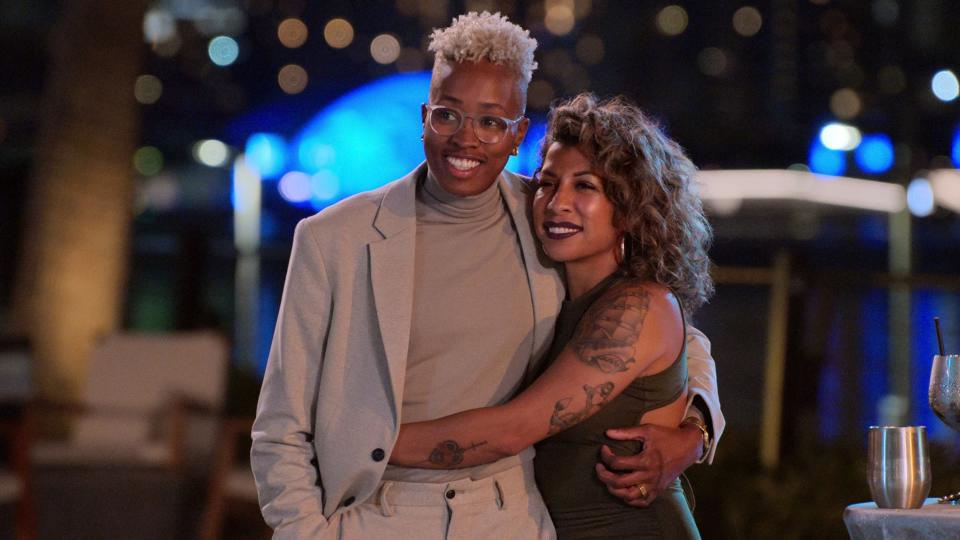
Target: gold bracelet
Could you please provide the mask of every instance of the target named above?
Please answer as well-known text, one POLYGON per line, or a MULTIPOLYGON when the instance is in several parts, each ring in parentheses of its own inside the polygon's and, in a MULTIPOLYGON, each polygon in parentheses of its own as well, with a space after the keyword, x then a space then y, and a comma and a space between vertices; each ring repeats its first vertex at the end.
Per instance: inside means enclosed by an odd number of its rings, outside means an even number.
POLYGON ((696 461, 697 465, 703 463, 707 458, 710 447, 710 435, 706 425, 701 419, 695 416, 689 416, 681 420, 680 427, 690 424, 696 426, 700 431, 702 436, 703 452, 701 458, 696 461))

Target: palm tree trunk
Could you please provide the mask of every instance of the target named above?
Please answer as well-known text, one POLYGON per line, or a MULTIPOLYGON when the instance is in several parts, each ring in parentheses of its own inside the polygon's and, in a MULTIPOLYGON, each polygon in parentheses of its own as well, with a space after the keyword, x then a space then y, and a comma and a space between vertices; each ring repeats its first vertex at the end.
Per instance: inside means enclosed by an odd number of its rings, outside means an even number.
POLYGON ((37 388, 42 398, 76 398, 85 375, 87 356, 96 337, 120 325, 131 226, 133 186, 132 155, 138 139, 138 108, 132 93, 146 47, 142 38, 142 22, 147 0, 73 0, 62 3, 63 13, 50 35, 51 54, 45 88, 38 114, 38 132, 25 218, 25 234, 15 281, 11 322, 14 330, 29 337, 35 349, 37 388))

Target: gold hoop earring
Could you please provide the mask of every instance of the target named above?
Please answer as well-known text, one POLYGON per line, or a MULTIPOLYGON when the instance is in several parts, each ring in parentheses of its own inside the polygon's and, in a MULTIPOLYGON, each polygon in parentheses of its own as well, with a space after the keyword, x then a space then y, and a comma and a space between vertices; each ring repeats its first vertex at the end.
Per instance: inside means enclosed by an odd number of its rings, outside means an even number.
POLYGON ((518 154, 518 148, 516 145, 512 150, 510 154, 510 155, 515 156, 519 155, 518 154))
POLYGON ((619 246, 614 247, 614 258, 617 265, 620 266, 625 262, 626 254, 625 235, 621 233, 619 236, 619 246))

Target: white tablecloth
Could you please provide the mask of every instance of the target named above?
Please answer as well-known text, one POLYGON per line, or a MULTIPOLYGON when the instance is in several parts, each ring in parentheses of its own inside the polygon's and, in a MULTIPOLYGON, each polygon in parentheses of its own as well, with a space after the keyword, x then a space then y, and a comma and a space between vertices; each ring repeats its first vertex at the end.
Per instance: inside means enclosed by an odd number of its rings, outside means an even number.
POLYGON ((920 509, 879 509, 874 502, 854 504, 847 507, 844 512, 843 519, 851 540, 915 540, 924 539, 947 540, 960 540, 960 506, 945 504, 938 504, 936 498, 928 498, 920 509))

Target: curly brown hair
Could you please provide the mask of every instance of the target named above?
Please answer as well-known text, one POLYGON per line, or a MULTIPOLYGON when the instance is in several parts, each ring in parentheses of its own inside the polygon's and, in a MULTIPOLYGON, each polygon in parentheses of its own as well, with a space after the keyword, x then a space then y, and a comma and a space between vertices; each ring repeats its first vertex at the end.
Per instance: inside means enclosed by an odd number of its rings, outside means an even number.
POLYGON ((590 93, 584 93, 551 107, 546 133, 541 150, 541 163, 553 142, 578 147, 592 163, 596 174, 604 179, 604 192, 613 204, 615 224, 624 231, 627 250, 622 266, 631 276, 663 285, 671 289, 689 313, 699 308, 713 293, 708 250, 712 237, 712 230, 703 212, 701 201, 692 184, 696 168, 677 143, 665 135, 656 123, 622 95, 602 101, 590 93))

